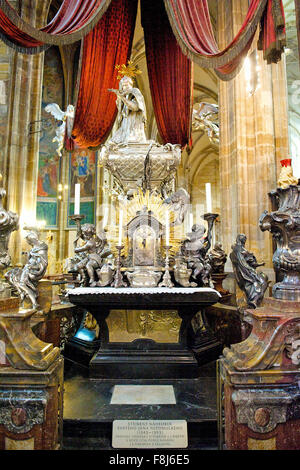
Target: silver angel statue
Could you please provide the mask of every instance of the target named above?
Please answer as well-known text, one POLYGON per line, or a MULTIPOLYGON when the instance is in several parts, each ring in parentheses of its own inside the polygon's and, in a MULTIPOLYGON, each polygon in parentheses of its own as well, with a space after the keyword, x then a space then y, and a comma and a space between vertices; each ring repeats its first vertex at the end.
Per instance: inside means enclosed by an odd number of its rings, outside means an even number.
POLYGON ((97 235, 95 225, 87 223, 81 226, 79 236, 84 242, 82 246, 74 248, 75 254, 77 255, 75 259, 74 271, 79 273, 81 278, 81 285, 88 285, 92 287, 97 286, 104 286, 110 284, 112 281, 114 272, 111 252, 107 244, 106 236, 105 232, 101 232, 100 236, 97 235), (104 261, 105 258, 106 264, 104 261))
POLYGON ((62 155, 62 150, 63 150, 66 128, 69 136, 71 134, 74 118, 75 113, 75 109, 73 105, 68 105, 65 112, 60 109, 59 105, 55 103, 51 103, 45 107, 45 111, 51 114, 57 121, 62 121, 61 125, 57 127, 56 131, 56 135, 53 139, 53 142, 58 142, 58 147, 56 151, 60 157, 62 155))
POLYGON ((108 143, 109 144, 121 144, 125 145, 129 143, 146 143, 147 141, 145 133, 146 113, 146 108, 144 98, 140 90, 133 86, 133 79, 125 75, 119 82, 119 89, 109 89, 109 91, 114 92, 117 97, 116 103, 118 111, 117 118, 114 131, 112 136, 108 143))
POLYGON ((203 102, 194 105, 193 109, 192 120, 192 127, 193 131, 201 130, 205 131, 211 142, 215 144, 219 144, 219 135, 218 114, 219 106, 214 104, 203 102))
POLYGON ((183 188, 179 188, 179 189, 164 200, 163 204, 169 205, 170 209, 176 213, 176 217, 174 221, 171 225, 175 225, 183 223, 186 214, 189 207, 190 201, 190 196, 187 191, 183 188))
POLYGON ((245 247, 245 245, 247 238, 245 234, 239 234, 236 239, 236 243, 232 247, 232 252, 230 253, 230 257, 237 284, 241 290, 246 294, 247 303, 249 308, 257 308, 261 303, 269 283, 267 275, 261 272, 256 272, 257 267, 264 265, 264 263, 258 263, 254 254, 248 251, 245 247))
POLYGON ((40 240, 38 231, 28 228, 28 233, 26 236, 26 240, 32 248, 29 250, 27 262, 23 268, 14 268, 6 273, 5 276, 6 280, 15 288, 22 301, 27 298, 32 304, 33 309, 39 307, 37 300, 38 296, 38 288, 37 290, 38 281, 42 279, 46 272, 48 264, 48 247, 46 243, 40 240))

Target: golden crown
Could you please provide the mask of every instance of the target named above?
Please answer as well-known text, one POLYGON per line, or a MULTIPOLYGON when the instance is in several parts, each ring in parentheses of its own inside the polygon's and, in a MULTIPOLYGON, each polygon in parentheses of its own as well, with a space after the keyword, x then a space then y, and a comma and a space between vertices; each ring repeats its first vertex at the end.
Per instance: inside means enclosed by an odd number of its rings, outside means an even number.
POLYGON ((133 63, 132 61, 128 61, 127 67, 125 64, 120 65, 116 65, 115 67, 118 71, 118 75, 117 78, 119 80, 123 78, 125 76, 127 76, 131 78, 134 78, 142 73, 137 67, 138 66, 133 65, 133 63))

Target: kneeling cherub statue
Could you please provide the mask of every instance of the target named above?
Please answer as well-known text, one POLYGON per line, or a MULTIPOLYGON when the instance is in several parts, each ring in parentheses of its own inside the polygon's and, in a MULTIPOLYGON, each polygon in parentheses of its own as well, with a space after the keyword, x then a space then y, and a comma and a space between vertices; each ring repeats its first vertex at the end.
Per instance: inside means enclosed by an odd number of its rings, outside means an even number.
POLYGON ((114 269, 113 256, 108 246, 105 231, 101 232, 100 236, 97 235, 95 225, 87 223, 82 225, 79 236, 84 242, 82 246, 74 248, 76 255, 75 260, 74 271, 77 271, 81 277, 81 285, 93 287, 98 286, 108 286, 113 280, 114 269))

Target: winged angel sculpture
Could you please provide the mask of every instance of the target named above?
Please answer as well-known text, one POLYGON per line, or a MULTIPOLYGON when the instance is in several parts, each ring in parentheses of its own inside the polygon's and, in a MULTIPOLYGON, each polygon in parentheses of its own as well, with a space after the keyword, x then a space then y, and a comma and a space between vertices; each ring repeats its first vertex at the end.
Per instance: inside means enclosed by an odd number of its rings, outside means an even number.
POLYGON ((219 143, 219 136, 218 115, 219 109, 218 105, 204 102, 196 103, 193 108, 192 121, 192 127, 193 131, 204 130, 207 134, 211 142, 217 144, 219 143))
POLYGON ((57 121, 62 121, 61 125, 57 127, 56 131, 56 135, 52 141, 58 143, 58 147, 56 151, 61 158, 62 154, 62 151, 64 143, 65 134, 66 128, 69 136, 73 126, 74 117, 75 113, 75 109, 73 105, 68 105, 66 111, 62 111, 59 106, 59 105, 55 103, 51 103, 45 107, 45 111, 51 114, 57 121))

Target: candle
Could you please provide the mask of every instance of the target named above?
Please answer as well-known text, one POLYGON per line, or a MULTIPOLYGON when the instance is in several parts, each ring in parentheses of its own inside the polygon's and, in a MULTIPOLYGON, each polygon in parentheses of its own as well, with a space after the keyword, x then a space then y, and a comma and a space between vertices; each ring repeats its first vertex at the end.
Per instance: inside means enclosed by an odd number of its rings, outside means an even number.
POLYGON ((170 233, 169 216, 169 212, 167 209, 166 214, 166 225, 165 232, 166 242, 166 246, 169 246, 169 237, 170 233))
POLYGON ((102 226, 103 231, 106 226, 108 221, 108 207, 105 207, 104 210, 103 221, 102 226))
POLYGON ((206 191, 206 203, 207 213, 211 213, 212 211, 212 207, 211 190, 211 185, 210 183, 206 183, 205 185, 206 191))
POLYGON ((123 217, 123 211, 124 210, 120 209, 119 218, 119 235, 118 246, 121 246, 122 244, 122 233, 123 217))
POLYGON ((75 184, 75 198, 74 209, 74 213, 75 215, 79 215, 80 213, 80 184, 75 184))
POLYGON ((190 216, 190 231, 192 229, 193 225, 193 214, 191 211, 190 216))

